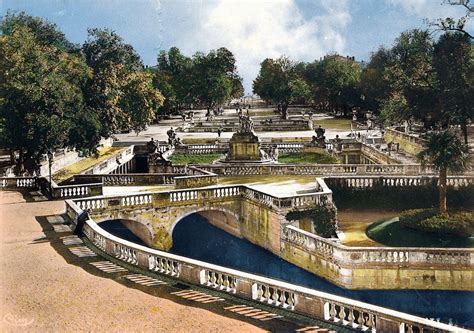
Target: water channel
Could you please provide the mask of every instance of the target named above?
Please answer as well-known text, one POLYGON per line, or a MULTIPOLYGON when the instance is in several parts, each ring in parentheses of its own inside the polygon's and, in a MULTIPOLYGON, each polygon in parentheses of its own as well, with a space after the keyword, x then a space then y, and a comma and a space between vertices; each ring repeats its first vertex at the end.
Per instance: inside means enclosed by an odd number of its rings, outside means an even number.
MULTIPOLYGON (((173 233, 173 246, 170 252, 176 254, 211 263, 288 282, 326 292, 386 307, 427 318, 433 318, 467 327, 474 328, 474 292, 456 291, 422 290, 347 290, 339 287, 300 268, 283 260, 271 253, 247 241, 235 237, 209 224, 206 219, 196 214, 192 214, 179 222, 176 226, 173 233)), ((109 221, 99 224, 106 230, 120 237, 143 245, 140 239, 135 236, 118 222, 109 221)))

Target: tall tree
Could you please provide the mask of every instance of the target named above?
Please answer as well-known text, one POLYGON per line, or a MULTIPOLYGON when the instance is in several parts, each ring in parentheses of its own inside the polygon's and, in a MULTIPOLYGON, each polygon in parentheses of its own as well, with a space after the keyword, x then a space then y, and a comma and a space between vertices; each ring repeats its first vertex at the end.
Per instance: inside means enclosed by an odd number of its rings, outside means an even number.
POLYGON ((439 96, 442 107, 442 118, 445 125, 460 125, 463 133, 465 143, 468 144, 468 138, 467 129, 468 123, 474 119, 473 104, 474 106, 474 48, 466 34, 449 32, 442 35, 434 46, 433 65, 436 72, 439 85, 439 96))
POLYGON ((363 94, 364 98, 363 104, 366 109, 378 112, 382 102, 390 96, 391 89, 390 88, 390 84, 384 74, 384 70, 391 65, 392 58, 390 50, 383 47, 380 47, 377 51, 372 54, 368 63, 362 70, 360 82, 361 92, 363 94))
POLYGON ((351 108, 359 104, 361 94, 359 90, 359 85, 361 72, 361 68, 360 64, 350 57, 343 57, 336 54, 327 56, 307 68, 311 72, 306 75, 311 85, 314 96, 314 100, 321 104, 327 105, 330 110, 334 112, 341 111, 346 115, 351 108))
POLYGON ((9 11, 3 18, 0 25, 1 32, 5 35, 11 35, 17 27, 27 27, 35 37, 38 44, 45 46, 52 46, 67 52, 79 52, 79 47, 68 41, 64 34, 58 28, 55 24, 38 17, 33 17, 25 13, 26 12, 14 13, 9 11))
POLYGON ((265 100, 272 103, 277 103, 280 105, 283 119, 288 119, 288 114, 287 109, 290 104, 299 101, 305 101, 309 99, 310 89, 306 82, 302 78, 298 77, 295 65, 286 57, 281 57, 277 59, 266 58, 261 64, 260 71, 257 77, 253 82, 253 92, 265 100))
POLYGON ((207 55, 199 52, 193 56, 193 62, 191 72, 192 83, 191 90, 192 95, 196 102, 210 109, 227 102, 232 98, 238 97, 243 94, 242 83, 242 79, 238 76, 235 64, 235 58, 233 54, 225 48, 219 48, 217 51, 211 50, 207 55))
POLYGON ((413 119, 422 120, 427 127, 435 124, 440 118, 440 105, 438 95, 437 77, 432 65, 433 47, 433 41, 427 31, 415 29, 410 31, 404 32, 400 35, 391 51, 392 61, 390 65, 384 71, 385 79, 389 81, 391 85, 391 96, 383 103, 382 112, 385 119, 392 122, 397 122, 401 120, 411 121, 413 119))
POLYGON ((106 29, 88 29, 89 35, 82 48, 87 63, 93 72, 93 77, 88 83, 86 93, 86 100, 88 107, 96 112, 101 125, 101 135, 107 137, 123 129, 133 128, 137 131, 142 130, 154 115, 157 110, 157 104, 161 105, 163 101, 162 97, 152 85, 147 83, 152 79, 147 75, 139 75, 138 73, 144 70, 140 58, 131 45, 124 43, 121 37, 114 32, 106 29), (146 110, 135 110, 130 108, 132 105, 146 107, 146 110), (156 97, 153 102, 149 100, 152 96, 156 97), (132 98, 139 99, 132 102, 132 98), (138 80, 143 80, 140 84, 138 80), (139 120, 139 116, 144 117, 139 120), (140 92, 135 91, 139 88, 140 92))
POLYGON ((59 148, 75 143, 78 147, 89 146, 93 138, 81 143, 69 137, 70 131, 78 114, 83 111, 83 101, 82 88, 91 74, 83 59, 79 56, 65 52, 51 45, 44 45, 44 41, 39 41, 29 27, 18 25, 13 28, 11 34, 0 36, 0 105, 2 145, 19 152, 18 166, 20 171, 27 161, 32 161, 31 165, 35 167, 39 164, 39 157, 49 149, 59 148))
POLYGON ((430 133, 427 139, 427 147, 418 155, 423 164, 429 162, 436 168, 439 170, 439 207, 440 213, 447 213, 447 175, 448 171, 455 172, 461 172, 466 170, 469 157, 468 146, 462 142, 454 131, 448 129, 443 131, 430 133))

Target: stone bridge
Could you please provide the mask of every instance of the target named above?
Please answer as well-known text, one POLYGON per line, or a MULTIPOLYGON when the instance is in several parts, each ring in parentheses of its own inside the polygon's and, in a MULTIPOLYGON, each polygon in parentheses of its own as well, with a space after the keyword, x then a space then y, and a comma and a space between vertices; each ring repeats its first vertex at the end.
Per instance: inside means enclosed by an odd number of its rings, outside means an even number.
POLYGON ((123 224, 150 246, 162 250, 169 250, 172 246, 172 237, 174 226, 186 216, 196 213, 204 217, 212 224, 235 236, 246 239, 278 255, 280 254, 281 234, 282 227, 291 224, 286 219, 286 214, 290 211, 306 209, 322 203, 332 203, 332 193, 321 179, 317 179, 313 192, 284 197, 268 194, 245 185, 225 186, 218 186, 121 196, 105 196, 79 199, 74 202, 82 209, 90 209, 92 218, 98 222, 113 219, 123 219, 123 224))

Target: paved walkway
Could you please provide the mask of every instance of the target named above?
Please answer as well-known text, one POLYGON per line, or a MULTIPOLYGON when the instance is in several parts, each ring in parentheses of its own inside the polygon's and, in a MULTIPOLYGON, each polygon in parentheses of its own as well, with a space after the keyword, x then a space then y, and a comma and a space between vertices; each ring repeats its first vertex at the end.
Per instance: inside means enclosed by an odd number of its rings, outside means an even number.
POLYGON ((335 332, 320 327, 321 323, 258 303, 249 302, 200 287, 187 285, 175 279, 153 275, 118 262, 113 258, 104 258, 95 253, 84 240, 74 235, 59 215, 64 211, 64 201, 26 202, 19 192, 0 191, 0 282, 1 305, 0 332, 84 331, 139 332, 243 332, 276 331, 335 332))
MULTIPOLYGON (((118 283, 114 280, 91 274, 85 269, 101 271, 88 263, 87 268, 81 267, 81 258, 66 250, 63 243, 74 244, 72 239, 59 239, 51 240, 46 238, 37 217, 59 213, 64 210, 64 203, 60 201, 52 202, 26 202, 19 193, 0 191, 0 271, 0 289, 1 295, 0 314, 0 332, 47 331, 106 331, 203 332, 254 332, 262 329, 246 322, 216 314, 206 309, 178 304, 172 300, 154 296, 118 283)), ((95 257, 87 259, 97 262, 104 261, 95 257)), ((96 264, 103 268, 113 269, 113 267, 96 264)))

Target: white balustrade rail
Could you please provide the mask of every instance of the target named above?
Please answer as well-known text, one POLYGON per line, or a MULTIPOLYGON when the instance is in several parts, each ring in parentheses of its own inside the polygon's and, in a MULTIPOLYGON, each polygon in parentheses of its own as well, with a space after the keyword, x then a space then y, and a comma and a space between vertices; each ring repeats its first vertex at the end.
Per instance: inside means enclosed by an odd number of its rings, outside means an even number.
POLYGON ((358 247, 346 246, 339 243, 300 229, 291 225, 283 227, 282 234, 282 240, 299 247, 312 254, 325 258, 336 264, 341 264, 353 267, 362 266, 367 267, 372 264, 377 265, 399 265, 410 266, 410 265, 435 267, 458 266, 470 267, 474 266, 474 249, 466 248, 425 248, 403 247, 358 247))
POLYGON ((0 188, 33 188, 37 187, 37 178, 35 177, 0 177, 0 188))
MULTIPOLYGON (((213 288, 234 295, 291 311, 311 316, 350 328, 374 332, 407 332, 414 330, 429 332, 468 332, 467 330, 374 305, 330 294, 272 279, 231 269, 141 246, 117 237, 104 230, 90 218, 84 226, 83 232, 87 238, 101 250, 119 260, 140 268, 174 277, 187 282, 213 288)), ((66 200, 66 212, 74 222, 81 211, 78 201, 66 200)))

